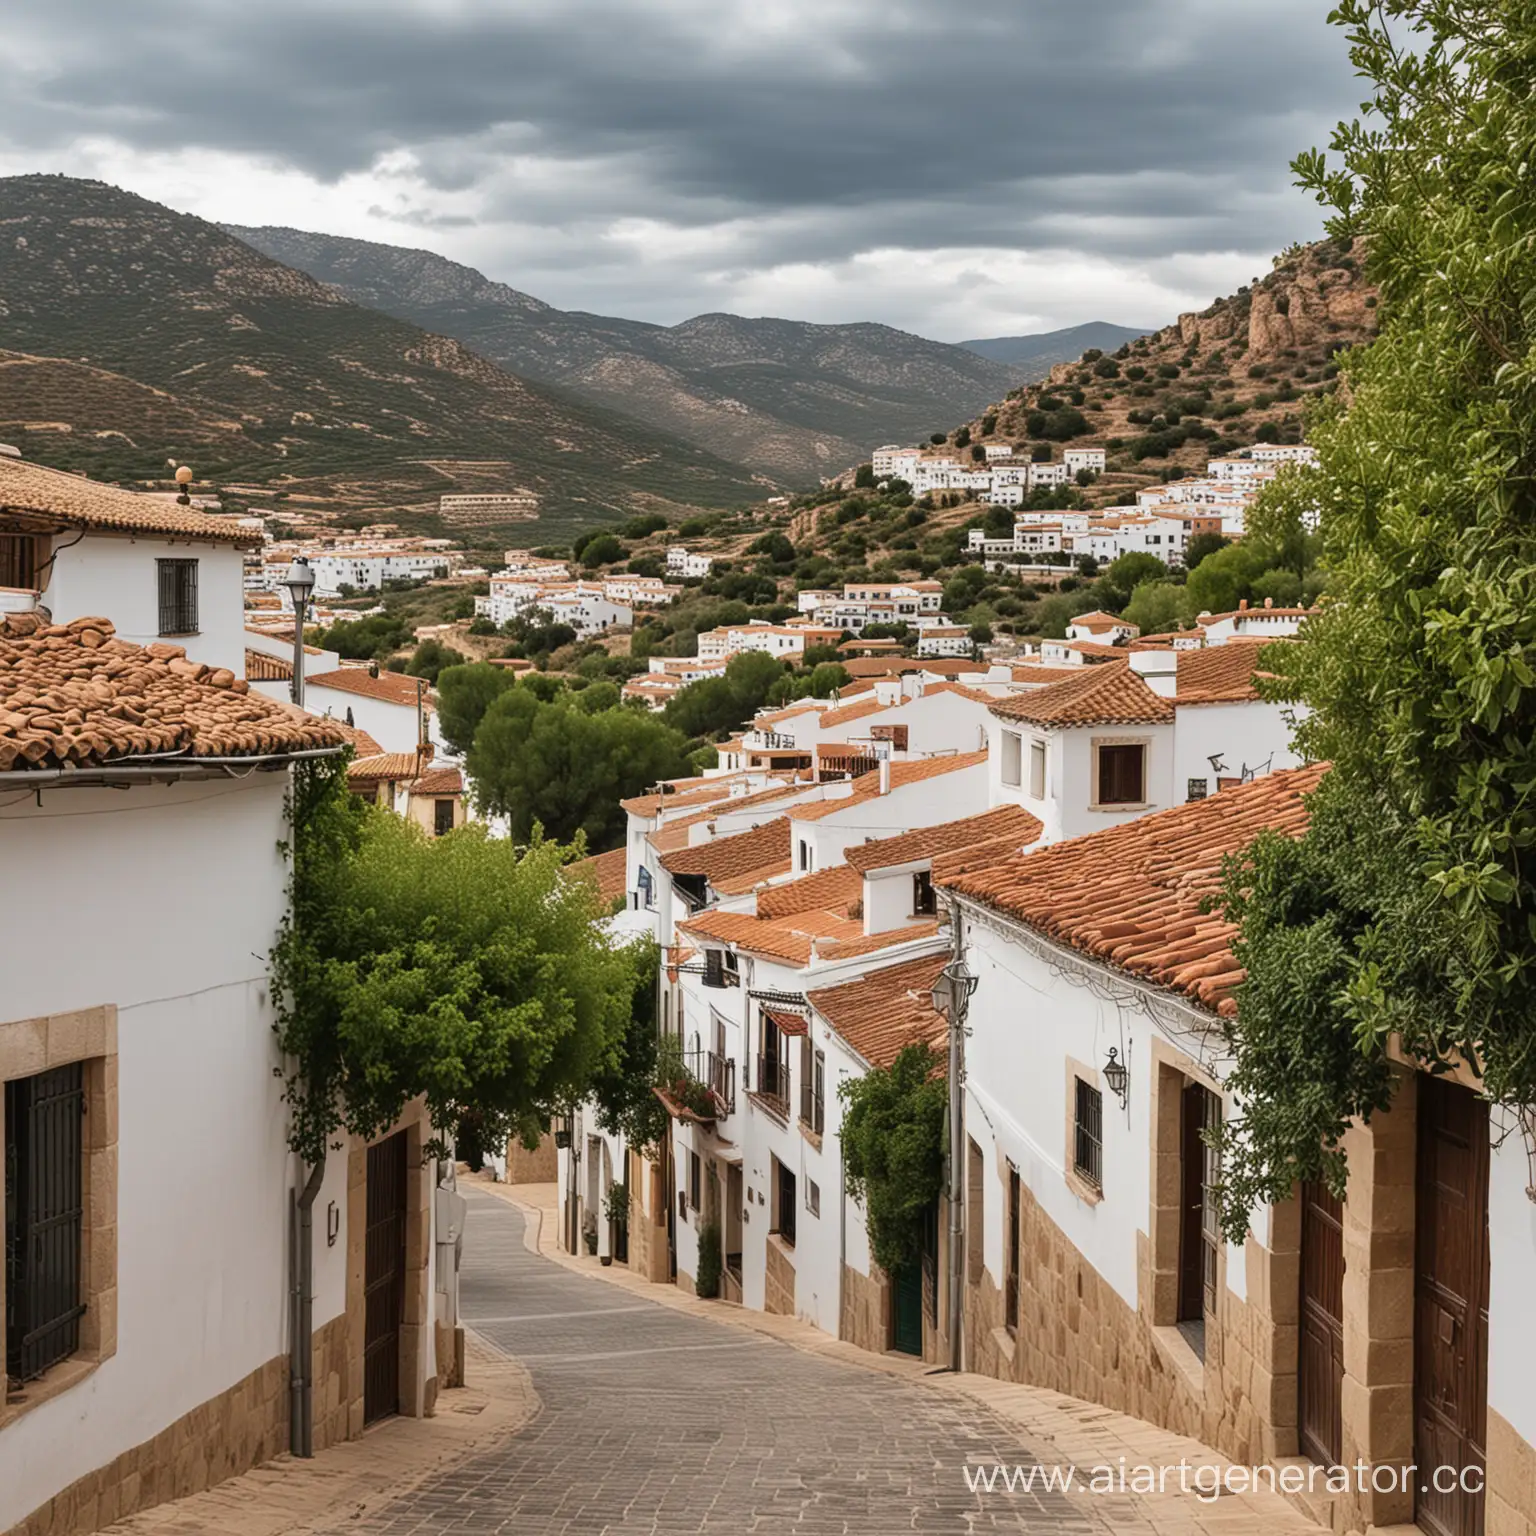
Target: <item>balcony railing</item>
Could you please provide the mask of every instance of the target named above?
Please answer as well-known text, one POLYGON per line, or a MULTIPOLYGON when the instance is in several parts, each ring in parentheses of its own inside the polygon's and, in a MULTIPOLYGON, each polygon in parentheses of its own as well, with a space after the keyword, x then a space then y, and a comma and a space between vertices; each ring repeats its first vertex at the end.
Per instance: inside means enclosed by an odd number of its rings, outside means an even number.
POLYGON ((690 1076, 709 1089, 715 1100, 722 1116, 734 1114, 736 1106, 736 1064, 733 1058, 711 1051, 694 1050, 687 1053, 685 1061, 690 1076))
POLYGON ((790 1067, 787 1061, 774 1056, 758 1055, 757 1063, 756 1094, 767 1101, 787 1118, 790 1104, 790 1067))
POLYGON ((743 745, 749 750, 794 750, 797 745, 795 738, 787 734, 773 731, 751 730, 745 736, 743 745))

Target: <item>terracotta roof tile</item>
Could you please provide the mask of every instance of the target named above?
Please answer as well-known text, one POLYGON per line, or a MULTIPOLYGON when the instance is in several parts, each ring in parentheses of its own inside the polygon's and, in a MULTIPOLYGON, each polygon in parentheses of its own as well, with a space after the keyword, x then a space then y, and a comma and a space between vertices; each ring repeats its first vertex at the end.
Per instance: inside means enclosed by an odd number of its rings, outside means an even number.
POLYGON ((576 861, 567 866, 567 873, 579 879, 588 880, 594 884, 601 901, 610 902, 624 895, 626 890, 626 849, 622 847, 576 861))
POLYGON ((1185 994, 1223 1015, 1235 1012, 1234 991, 1244 977, 1230 949, 1235 931, 1218 913, 1202 913, 1201 902, 1218 888, 1223 858, 1241 850, 1262 829, 1298 836, 1308 823, 1304 796, 1316 787, 1326 768, 1315 766, 1275 773, 1210 797, 959 875, 936 871, 935 881, 1138 978, 1185 994))
POLYGON ((308 677, 305 684, 309 688, 322 688, 354 694, 393 704, 415 707, 418 699, 418 684, 422 685, 420 694, 425 708, 432 708, 432 690, 423 679, 381 670, 375 677, 366 666, 340 669, 308 677))
POLYGON ((354 758, 347 766, 348 782, 353 785, 364 784, 374 785, 384 781, 402 781, 415 779, 421 771, 422 760, 416 752, 403 753, 381 753, 372 756, 354 758))
MULTIPOLYGON (((1249 642, 1230 643, 1178 652, 1175 703, 1180 706, 1210 703, 1253 701, 1261 697, 1254 681, 1255 677, 1273 676, 1256 665, 1260 646, 1249 642)), ((1291 642, 1281 639, 1269 643, 1281 645, 1291 642)))
POLYGON ((1171 723, 1175 714, 1173 702, 1155 693, 1129 666, 1128 662, 1086 668, 1080 676, 992 703, 992 713, 1000 718, 1053 727, 1120 724, 1171 723))
POLYGON ((1012 838, 1022 846, 1035 842, 1042 835, 1043 827, 1039 820, 1020 806, 1008 805, 997 807, 978 815, 915 830, 904 835, 874 840, 849 848, 845 854, 848 864, 861 873, 931 858, 943 853, 1006 837, 1012 838))
POLYGON ((702 876, 718 891, 731 893, 736 889, 750 889, 755 880, 768 878, 771 873, 787 870, 790 863, 790 830, 787 818, 779 817, 748 831, 714 839, 664 855, 661 861, 670 874, 702 876))
POLYGON ((892 946, 935 936, 940 931, 937 921, 925 921, 888 930, 875 934, 820 942, 813 947, 817 958, 828 961, 855 957, 876 952, 892 946))
POLYGON ((947 1038, 946 1020, 931 1007, 930 991, 950 956, 940 953, 879 970, 857 981, 807 993, 808 1001, 845 1042, 873 1067, 888 1067, 904 1047, 915 1043, 939 1047, 947 1038))
POLYGON ((817 909, 767 920, 742 913, 708 911, 679 924, 678 929, 696 939, 711 939, 799 966, 808 965, 812 952, 813 941, 817 939, 854 939, 862 933, 862 924, 843 915, 817 909))
MULTIPOLYGON (((976 766, 986 761, 986 751, 891 763, 890 786, 893 791, 907 785, 976 766)), ((795 821, 819 820, 852 806, 863 803, 880 795, 880 776, 877 770, 854 779, 851 794, 791 808, 790 814, 795 821)))
POLYGON ((327 717, 327 725, 341 740, 352 746, 356 757, 377 756, 383 754, 383 747, 368 732, 339 720, 327 717))
POLYGON ((782 884, 773 886, 760 892, 757 899, 757 915, 762 918, 774 918, 816 908, 853 915, 851 909, 862 901, 863 882, 860 873, 848 864, 839 864, 782 884))
POLYGON ((100 618, 80 618, 67 625, 49 625, 41 614, 27 612, 0 618, 0 771, 100 765, 142 755, 179 754, 187 758, 275 756, 341 746, 343 739, 332 723, 254 693, 230 671, 186 660, 184 648, 161 643, 142 648, 117 639, 111 622, 100 618))
POLYGON ((452 765, 440 765, 429 768, 408 786, 411 794, 430 795, 443 795, 464 793, 464 780, 460 768, 452 765))
POLYGON ((858 702, 829 710, 822 714, 820 724, 822 728, 835 728, 888 709, 898 708, 905 701, 899 700, 892 703, 884 703, 877 699, 861 699, 858 702))
POLYGON ((263 651, 245 648, 245 674, 247 681, 291 681, 293 674, 292 663, 263 651))
POLYGON ((158 533, 253 548, 262 542, 259 535, 229 519, 214 517, 165 499, 138 494, 17 459, 0 457, 0 515, 14 514, 23 521, 43 527, 65 526, 123 533, 158 533))

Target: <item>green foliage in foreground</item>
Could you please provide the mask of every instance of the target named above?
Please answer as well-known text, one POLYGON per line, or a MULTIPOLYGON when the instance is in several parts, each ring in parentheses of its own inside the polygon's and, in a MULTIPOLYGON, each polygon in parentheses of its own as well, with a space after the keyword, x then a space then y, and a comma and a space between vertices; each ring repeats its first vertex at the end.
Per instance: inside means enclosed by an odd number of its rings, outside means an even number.
MULTIPOLYGON (((1298 738, 1307 756, 1334 764, 1313 802, 1312 828, 1298 847, 1263 838, 1228 872, 1227 910, 1242 922, 1240 956, 1248 971, 1232 1033, 1244 1119, 1226 1135, 1225 1224, 1238 1237, 1254 1202, 1286 1195, 1296 1179, 1322 1175, 1342 1193, 1344 1125, 1386 1101, 1389 1037, 1431 1069, 1458 1055, 1478 1068, 1492 1100, 1536 1104, 1536 304, 1536 189, 1528 165, 1536 138, 1536 8, 1527 0, 1342 0, 1333 19, 1348 29, 1355 66, 1375 86, 1368 121, 1339 127, 1333 164, 1314 151, 1296 161, 1300 180, 1334 210, 1329 232, 1341 245, 1363 235, 1384 318, 1377 341, 1342 358, 1347 404, 1313 426, 1322 466, 1314 478, 1331 599, 1297 645, 1268 649, 1263 660, 1282 675, 1281 695, 1311 706, 1298 738)), ((1197 576, 1232 550, 1206 558, 1197 576)))
POLYGON ((872 1256, 889 1274, 920 1257, 925 1216, 942 1191, 947 1094, 945 1079, 935 1075, 942 1059, 924 1045, 906 1046, 889 1068, 872 1070, 863 1076, 846 1080, 838 1089, 845 1106, 841 1133, 848 1190, 864 1207, 872 1256))
POLYGON ((521 846, 471 827, 435 840, 404 819, 363 803, 348 792, 341 759, 297 765, 292 790, 291 908, 270 958, 279 1046, 290 1065, 285 1084, 292 1148, 313 1166, 342 1130, 369 1138, 385 1131, 411 1100, 424 1094, 434 1125, 452 1126, 467 1116, 479 1125, 486 1147, 535 1130, 554 1105, 579 1097, 596 1071, 611 1061, 622 1037, 644 952, 613 948, 599 923, 598 903, 590 884, 561 874, 569 853, 550 841, 521 846))

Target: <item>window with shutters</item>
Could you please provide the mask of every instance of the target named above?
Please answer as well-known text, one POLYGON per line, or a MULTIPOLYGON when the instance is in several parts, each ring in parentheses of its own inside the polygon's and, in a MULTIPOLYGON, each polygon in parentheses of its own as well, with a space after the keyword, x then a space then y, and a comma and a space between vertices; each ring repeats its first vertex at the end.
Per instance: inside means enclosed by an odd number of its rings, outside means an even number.
POLYGON ((163 636, 188 635, 198 633, 198 561, 194 559, 157 559, 159 634, 163 636))
POLYGON ((1002 734, 1001 769, 1001 781, 1005 786, 1020 787, 1022 782, 1022 737, 1016 732, 1004 730, 1002 734))
POLYGON ((451 799, 439 799, 434 802, 434 835, 441 837, 453 831, 455 822, 455 801, 451 799))
POLYGON ((22 534, 0 534, 0 588, 12 588, 37 591, 42 588, 48 551, 48 540, 41 536, 22 534))
POLYGON ((84 1066, 78 1062, 4 1084, 5 1373, 8 1384, 18 1386, 42 1376, 50 1367, 75 1353, 80 1343, 80 1320, 86 1311, 81 1282, 82 1263, 84 1066))
POLYGON ((1042 801, 1045 797, 1046 787, 1046 745, 1044 741, 1034 740, 1030 742, 1029 763, 1029 779, 1028 792, 1031 798, 1042 801))
POLYGON ((1136 805, 1145 803, 1145 761, 1146 747, 1144 743, 1100 743, 1095 746, 1096 787, 1095 804, 1099 806, 1136 805))

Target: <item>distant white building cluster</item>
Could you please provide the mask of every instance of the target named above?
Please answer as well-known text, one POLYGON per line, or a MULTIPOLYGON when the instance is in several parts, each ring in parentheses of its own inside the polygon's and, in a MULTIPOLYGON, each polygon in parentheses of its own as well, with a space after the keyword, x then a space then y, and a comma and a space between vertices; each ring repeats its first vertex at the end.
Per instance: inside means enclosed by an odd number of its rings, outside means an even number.
POLYGON ((709 575, 714 561, 709 555, 689 551, 684 545, 672 545, 666 551, 666 568, 669 575, 687 578, 701 578, 709 575))
POLYGON ((1141 488, 1136 493, 1135 504, 1102 509, 1095 512, 1029 511, 1018 514, 1011 537, 988 537, 983 529, 972 529, 967 548, 987 560, 1040 560, 1048 555, 1091 556, 1104 563, 1130 552, 1149 553, 1171 567, 1181 565, 1190 539, 1210 533, 1239 538, 1244 532, 1247 509, 1284 463, 1315 463, 1315 450, 1304 445, 1259 445, 1240 456, 1209 460, 1205 476, 1141 488))
POLYGON ((626 573, 575 579, 564 562, 544 560, 520 549, 506 551, 506 569, 490 578, 490 594, 475 598, 476 615, 500 627, 511 620, 537 611, 553 623, 565 623, 583 637, 632 624, 635 608, 666 606, 674 600, 680 589, 657 578, 626 573))
POLYGON ((887 446, 874 450, 871 461, 876 480, 898 478, 909 484, 915 496, 942 491, 958 491, 995 505, 1018 507, 1035 488, 1061 486, 1072 482, 1081 470, 1099 474, 1105 470, 1105 450, 1098 448, 1067 449, 1060 461, 1036 462, 1017 456, 1013 447, 1003 444, 985 445, 983 461, 963 460, 948 452, 926 453, 922 449, 887 446))
POLYGON ((245 583, 246 592, 275 592, 286 602, 285 574, 295 557, 306 557, 315 577, 315 596, 321 599, 338 597, 349 591, 379 592, 390 582, 442 579, 460 572, 465 556, 452 540, 392 535, 392 524, 381 528, 331 532, 309 538, 268 539, 246 558, 245 583))

